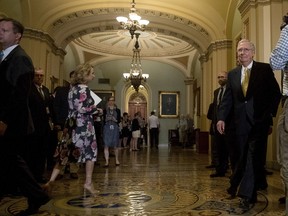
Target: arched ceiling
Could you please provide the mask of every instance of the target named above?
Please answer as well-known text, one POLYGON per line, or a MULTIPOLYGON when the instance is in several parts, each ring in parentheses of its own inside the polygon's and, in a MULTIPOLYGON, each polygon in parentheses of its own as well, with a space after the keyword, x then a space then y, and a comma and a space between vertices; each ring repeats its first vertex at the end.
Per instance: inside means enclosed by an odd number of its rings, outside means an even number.
MULTIPOLYGON (((117 16, 128 16, 132 0, 50 0, 0 0, 0 8, 6 8, 12 5, 21 4, 22 15, 25 25, 37 30, 48 33, 53 39, 56 45, 64 49, 68 45, 73 46, 73 49, 84 56, 90 54, 90 56, 131 56, 132 50, 134 43, 127 30, 122 30, 116 19, 117 16)), ((140 0, 135 0, 137 12, 143 19, 147 19, 151 22, 147 27, 145 32, 141 32, 140 38, 141 56, 154 58, 163 57, 173 58, 179 62, 184 61, 189 65, 189 63, 186 59, 194 59, 193 55, 198 55, 204 53, 212 42, 227 38, 227 28, 226 24, 230 18, 231 10, 235 10, 235 4, 236 0, 140 0)))

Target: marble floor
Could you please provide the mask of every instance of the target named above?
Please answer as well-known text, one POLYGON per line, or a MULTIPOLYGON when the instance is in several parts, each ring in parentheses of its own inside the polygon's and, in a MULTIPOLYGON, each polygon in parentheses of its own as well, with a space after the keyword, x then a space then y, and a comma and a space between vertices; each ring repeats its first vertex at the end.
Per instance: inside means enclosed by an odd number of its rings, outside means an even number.
MULTIPOLYGON (((239 198, 229 200, 225 189, 229 186, 229 173, 224 177, 220 177, 211 179, 209 176, 214 170, 205 168, 209 163, 209 155, 205 154, 199 154, 192 148, 183 149, 178 146, 160 146, 158 150, 145 147, 138 151, 129 152, 129 149, 121 149, 121 165, 116 167, 114 158, 111 156, 109 168, 103 168, 104 163, 103 154, 99 153, 99 161, 100 165, 96 166, 93 178, 94 186, 101 192, 95 197, 83 194, 84 170, 82 166, 79 171, 79 179, 75 180, 69 179, 69 175, 65 175, 63 179, 56 181, 52 194, 52 200, 40 208, 39 216, 81 216, 85 215, 106 216, 125 216, 167 216, 198 216, 241 215, 245 216, 256 215, 284 215, 285 208, 283 204, 279 204, 278 200, 283 194, 282 185, 278 171, 273 171, 273 175, 267 177, 269 186, 267 190, 258 191, 258 202, 247 211, 239 208, 239 198)), ((0 216, 6 216, 14 214, 27 207, 26 199, 20 197, 5 197, 0 204, 0 216)))

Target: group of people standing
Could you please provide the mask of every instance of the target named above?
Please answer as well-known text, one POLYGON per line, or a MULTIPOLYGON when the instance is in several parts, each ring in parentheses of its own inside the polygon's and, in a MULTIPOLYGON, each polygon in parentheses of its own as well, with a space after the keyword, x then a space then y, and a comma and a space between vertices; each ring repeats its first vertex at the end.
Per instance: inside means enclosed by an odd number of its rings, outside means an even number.
POLYGON ((155 115, 155 111, 152 111, 151 114, 146 122, 142 115, 140 111, 139 111, 134 114, 134 117, 131 121, 129 114, 126 112, 123 113, 123 116, 120 123, 120 146, 122 146, 125 148, 130 148, 130 151, 138 151, 139 149, 139 145, 144 143, 144 141, 147 146, 148 142, 148 129, 149 127, 150 139, 150 146, 155 148, 158 149, 160 124, 158 117, 155 115))

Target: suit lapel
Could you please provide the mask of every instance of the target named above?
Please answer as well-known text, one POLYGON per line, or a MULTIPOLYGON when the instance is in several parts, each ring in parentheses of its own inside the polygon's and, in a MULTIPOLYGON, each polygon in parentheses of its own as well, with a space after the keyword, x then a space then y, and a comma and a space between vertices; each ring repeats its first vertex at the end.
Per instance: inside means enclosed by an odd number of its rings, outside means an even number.
POLYGON ((257 62, 253 61, 253 63, 252 67, 250 71, 250 75, 248 87, 246 97, 249 96, 250 93, 256 79, 257 75, 257 62))

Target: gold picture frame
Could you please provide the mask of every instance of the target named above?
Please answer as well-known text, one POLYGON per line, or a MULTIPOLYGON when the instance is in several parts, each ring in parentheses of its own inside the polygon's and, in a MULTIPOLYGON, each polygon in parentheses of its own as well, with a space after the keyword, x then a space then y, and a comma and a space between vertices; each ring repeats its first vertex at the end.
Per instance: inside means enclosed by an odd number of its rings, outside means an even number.
POLYGON ((99 108, 105 109, 109 97, 114 96, 115 98, 115 91, 113 90, 93 90, 94 93, 102 99, 102 101, 96 106, 99 108))
POLYGON ((179 102, 180 92, 178 91, 159 91, 159 117, 164 118, 179 118, 179 102))

